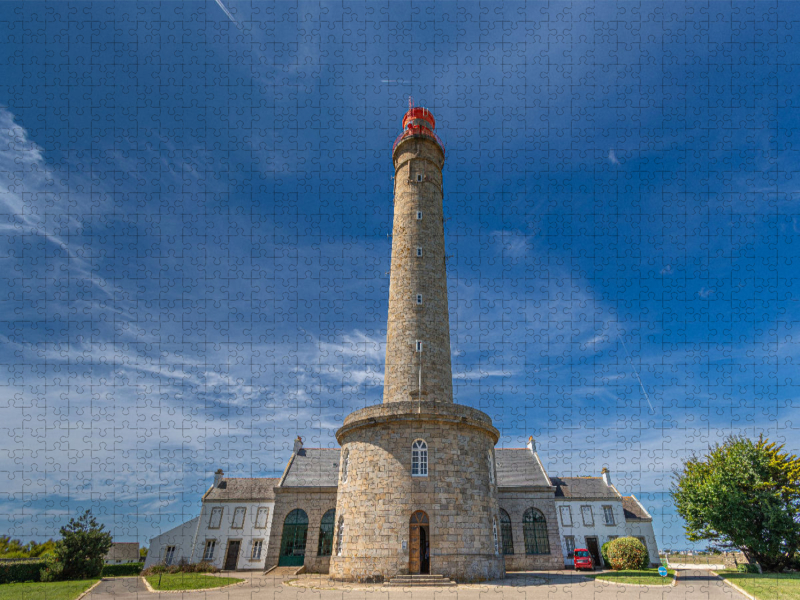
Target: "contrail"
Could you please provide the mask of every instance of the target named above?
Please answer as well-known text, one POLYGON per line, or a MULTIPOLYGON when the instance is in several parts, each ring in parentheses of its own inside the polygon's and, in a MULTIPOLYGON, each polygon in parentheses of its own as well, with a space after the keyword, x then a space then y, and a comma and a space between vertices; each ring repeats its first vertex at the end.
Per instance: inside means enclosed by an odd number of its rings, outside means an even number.
POLYGON ((617 333, 618 338, 622 344, 627 356, 630 361, 636 377, 645 396, 649 406, 652 414, 656 413, 650 401, 650 399, 637 370, 630 355, 627 350, 625 343, 621 336, 617 333))
POLYGON ((233 16, 223 4, 221 0, 215 0, 216 2, 223 11, 232 22, 238 27, 240 26, 233 16))

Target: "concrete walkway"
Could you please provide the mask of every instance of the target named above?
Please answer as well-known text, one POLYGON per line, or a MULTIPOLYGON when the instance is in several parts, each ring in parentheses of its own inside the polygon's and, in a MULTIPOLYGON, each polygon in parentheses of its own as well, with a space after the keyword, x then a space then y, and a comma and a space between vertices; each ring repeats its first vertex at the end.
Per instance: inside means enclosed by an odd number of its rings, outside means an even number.
POLYGON ((284 584, 285 580, 300 579, 296 577, 271 577, 262 573, 240 572, 227 572, 220 575, 237 577, 247 580, 244 584, 217 590, 162 594, 148 593, 139 578, 121 578, 104 581, 84 600, 138 600, 159 598, 165 600, 254 600, 260 598, 275 600, 342 600, 344 594, 348 600, 484 600, 494 598, 501 600, 625 600, 745 600, 744 596, 728 586, 710 572, 698 569, 693 569, 680 572, 678 586, 653 587, 616 585, 587 579, 571 571, 511 573, 503 580, 480 584, 468 584, 450 588, 387 588, 380 585, 353 585, 344 590, 318 577, 319 586, 311 587, 284 584))

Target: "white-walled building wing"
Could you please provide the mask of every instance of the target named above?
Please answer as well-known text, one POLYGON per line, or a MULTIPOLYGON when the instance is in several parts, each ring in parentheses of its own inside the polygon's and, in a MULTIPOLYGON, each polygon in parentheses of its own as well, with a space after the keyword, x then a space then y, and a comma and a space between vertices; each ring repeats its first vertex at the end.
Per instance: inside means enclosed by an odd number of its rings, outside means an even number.
POLYGON ((574 548, 587 548, 597 559, 603 544, 612 539, 626 536, 625 520, 621 495, 613 485, 608 485, 602 477, 551 477, 552 484, 556 486, 555 501, 565 566, 572 566, 574 548))
POLYGON ((650 558, 651 565, 655 565, 659 564, 659 554, 652 521, 652 517, 649 513, 634 495, 623 497, 623 505, 626 522, 626 535, 639 538, 646 545, 650 558))
POLYGON ((182 560, 189 561, 191 554, 193 542, 200 517, 195 518, 173 528, 151 539, 147 556, 145 561, 144 569, 160 563, 177 564, 182 560))
POLYGON ((279 480, 275 478, 225 478, 219 473, 214 485, 203 495, 201 512, 191 556, 190 562, 208 561, 220 569, 263 569, 270 535, 275 501, 274 489, 279 480))

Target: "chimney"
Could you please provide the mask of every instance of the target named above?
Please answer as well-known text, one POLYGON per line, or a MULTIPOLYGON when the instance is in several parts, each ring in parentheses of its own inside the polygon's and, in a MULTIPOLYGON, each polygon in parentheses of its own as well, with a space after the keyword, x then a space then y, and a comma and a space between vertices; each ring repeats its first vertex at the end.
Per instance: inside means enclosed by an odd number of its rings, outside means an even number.
POLYGON ((601 472, 602 478, 604 482, 607 486, 611 486, 610 472, 608 468, 604 467, 601 472))
POLYGON ((303 441, 299 434, 294 443, 293 451, 296 455, 303 447, 303 441))
POLYGON ((222 469, 218 469, 214 474, 214 488, 218 488, 223 478, 223 471, 222 469))
POLYGON ((533 454, 537 453, 536 442, 532 436, 530 436, 528 442, 527 447, 531 452, 533 454))

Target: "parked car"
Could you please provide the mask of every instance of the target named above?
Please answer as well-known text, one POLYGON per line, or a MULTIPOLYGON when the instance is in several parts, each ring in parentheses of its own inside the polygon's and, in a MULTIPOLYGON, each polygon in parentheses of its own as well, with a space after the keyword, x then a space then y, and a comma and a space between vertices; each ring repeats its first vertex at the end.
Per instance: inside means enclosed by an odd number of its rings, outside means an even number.
POLYGON ((594 566, 592 557, 588 549, 583 548, 579 548, 574 550, 574 566, 575 570, 587 569, 588 570, 593 570, 594 566))

